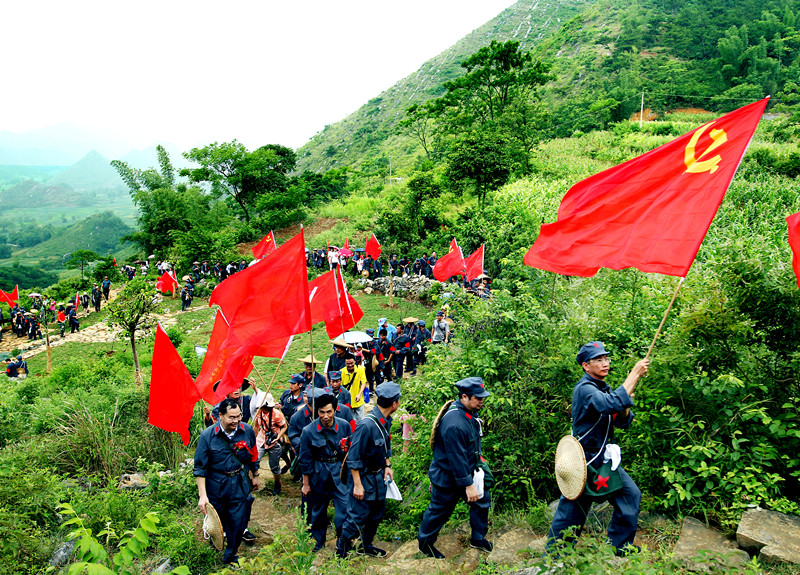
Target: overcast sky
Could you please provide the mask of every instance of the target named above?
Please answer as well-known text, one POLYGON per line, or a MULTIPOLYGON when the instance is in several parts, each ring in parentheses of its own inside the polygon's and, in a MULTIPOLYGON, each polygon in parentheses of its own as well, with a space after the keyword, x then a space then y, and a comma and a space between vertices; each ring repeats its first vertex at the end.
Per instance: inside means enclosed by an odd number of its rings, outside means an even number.
POLYGON ((251 149, 271 142, 298 148, 325 125, 338 121, 512 4, 514 0, 406 0, 392 3, 378 0, 214 1, 62 1, 4 2, 0 41, 3 87, 0 97, 0 130, 20 132, 66 122, 114 133, 139 148, 161 140, 185 148, 238 138, 251 149))

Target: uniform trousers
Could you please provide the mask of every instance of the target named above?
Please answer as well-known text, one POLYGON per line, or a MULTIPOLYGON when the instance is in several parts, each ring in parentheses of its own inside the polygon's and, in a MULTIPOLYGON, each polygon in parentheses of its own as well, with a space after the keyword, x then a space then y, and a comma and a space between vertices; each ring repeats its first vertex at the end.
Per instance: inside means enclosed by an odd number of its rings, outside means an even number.
MULTIPOLYGON (((305 502, 312 535, 316 543, 316 548, 321 548, 325 545, 328 525, 329 524, 327 510, 329 503, 333 499, 334 507, 334 524, 338 535, 340 533, 347 514, 348 494, 345 485, 341 490, 330 476, 322 487, 317 489, 313 487, 305 498, 305 502)), ((339 474, 338 467, 335 472, 339 474)))
MULTIPOLYGON (((431 501, 423 516, 417 538, 421 546, 432 545, 436 542, 441 529, 451 516, 459 500, 467 501, 465 487, 444 488, 431 483, 431 501)), ((478 540, 484 539, 488 530, 488 519, 491 500, 489 490, 486 489, 482 498, 472 503, 468 503, 472 534, 471 539, 478 540)))
MULTIPOLYGON (((637 530, 641 496, 641 492, 629 475, 620 466, 619 470, 622 481, 622 490, 614 497, 610 498, 609 502, 614 509, 608 530, 609 543, 618 550, 622 550, 628 545, 632 545, 637 530)), ((579 536, 587 519, 593 499, 584 494, 574 501, 561 497, 548 534, 547 549, 551 548, 555 541, 564 538, 564 531, 571 527, 576 527, 575 532, 571 540, 579 536)))
POLYGON ((245 490, 244 485, 249 479, 241 473, 234 477, 220 476, 216 474, 209 474, 206 480, 207 493, 209 500, 218 514, 226 535, 226 546, 223 557, 223 562, 230 562, 235 557, 242 540, 242 536, 250 520, 251 510, 254 499, 249 490, 245 490))

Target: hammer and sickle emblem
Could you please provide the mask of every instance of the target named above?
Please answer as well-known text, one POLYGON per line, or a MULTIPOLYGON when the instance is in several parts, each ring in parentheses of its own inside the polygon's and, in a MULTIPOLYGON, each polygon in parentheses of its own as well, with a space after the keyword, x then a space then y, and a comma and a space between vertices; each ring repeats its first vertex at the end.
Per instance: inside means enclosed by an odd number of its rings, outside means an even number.
POLYGON ((698 159, 695 155, 695 148, 699 139, 715 122, 711 122, 702 126, 695 131, 685 149, 684 162, 687 168, 686 172, 691 173, 701 173, 706 171, 713 173, 718 169, 721 158, 718 154, 706 159, 702 159, 709 155, 718 147, 727 142, 727 135, 723 129, 712 129, 709 133, 712 142, 698 159))

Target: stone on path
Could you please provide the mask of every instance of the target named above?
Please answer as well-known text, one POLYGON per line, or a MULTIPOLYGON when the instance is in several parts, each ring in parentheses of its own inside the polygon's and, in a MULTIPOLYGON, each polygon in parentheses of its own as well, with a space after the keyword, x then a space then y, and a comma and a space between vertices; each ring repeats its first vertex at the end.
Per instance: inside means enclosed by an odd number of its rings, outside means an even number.
POLYGON ((736 548, 735 543, 727 538, 720 532, 710 528, 695 518, 687 517, 684 521, 678 541, 673 550, 674 556, 683 561, 689 570, 699 572, 710 572, 720 567, 721 564, 731 568, 743 567, 749 560, 749 555, 740 549, 736 548))
POLYGON ((765 562, 776 563, 786 562, 800 564, 800 518, 773 511, 757 508, 746 510, 737 529, 736 537, 740 546, 748 551, 760 553, 760 559, 765 562))
POLYGON ((481 554, 478 550, 472 548, 458 537, 452 534, 448 534, 440 537, 435 545, 447 558, 440 560, 426 557, 419 552, 418 543, 416 539, 411 540, 403 545, 379 564, 370 565, 366 570, 366 575, 428 575, 432 573, 445 573, 458 572, 471 573, 477 569, 481 554))
POLYGON ((507 564, 519 562, 522 558, 519 552, 528 551, 537 556, 543 552, 546 538, 537 538, 533 532, 527 529, 516 529, 506 533, 493 541, 494 545, 493 551, 488 555, 487 560, 496 563, 503 563, 507 564))
POLYGON ((123 474, 120 479, 119 489, 124 490, 138 490, 143 489, 149 485, 142 475, 137 473, 132 474, 123 474))

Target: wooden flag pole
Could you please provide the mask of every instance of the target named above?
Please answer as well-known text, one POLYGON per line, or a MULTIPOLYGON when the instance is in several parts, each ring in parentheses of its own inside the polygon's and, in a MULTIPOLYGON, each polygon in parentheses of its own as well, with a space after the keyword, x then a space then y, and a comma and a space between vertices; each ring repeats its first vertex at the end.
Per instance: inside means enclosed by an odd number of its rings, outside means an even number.
POLYGON ((660 334, 673 305, 677 297, 679 290, 683 284, 685 277, 682 277, 676 288, 671 300, 666 310, 659 326, 652 342, 646 354, 645 359, 649 359, 658 338, 660 334))
MULTIPOLYGON (((283 359, 280 359, 278 364, 268 386, 267 386, 264 397, 261 402, 261 403, 256 411, 257 414, 263 406, 266 400, 267 394, 269 394, 272 386, 279 371, 283 363, 283 359)), ((263 380, 255 365, 254 364, 254 368, 260 379, 262 379, 263 384, 263 380)))
MULTIPOLYGON (((316 372, 316 363, 314 362, 313 347, 313 339, 312 335, 313 329, 313 325, 312 328, 309 332, 310 356, 312 367, 312 382, 311 380, 312 392, 315 385, 314 381, 316 372)), ((312 415, 316 414, 315 409, 315 393, 312 393, 312 415)))

